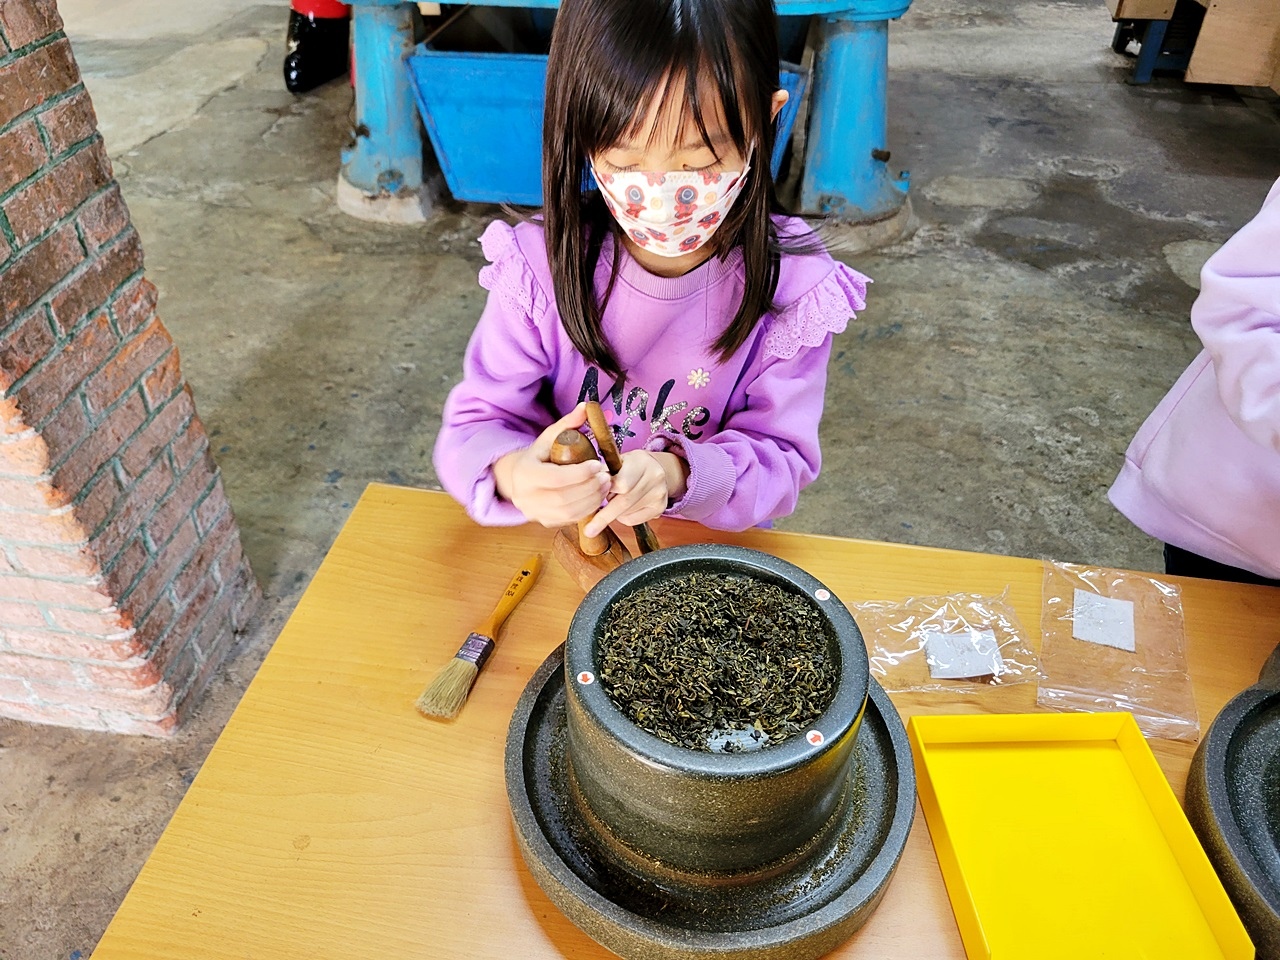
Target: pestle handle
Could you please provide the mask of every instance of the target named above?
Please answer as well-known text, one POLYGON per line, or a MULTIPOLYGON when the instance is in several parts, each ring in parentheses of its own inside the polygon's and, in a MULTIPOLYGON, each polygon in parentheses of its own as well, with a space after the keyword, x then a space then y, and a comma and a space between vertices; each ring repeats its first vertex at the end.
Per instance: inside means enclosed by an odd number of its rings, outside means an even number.
MULTIPOLYGON (((585 407, 588 423, 600 452, 611 475, 616 475, 622 467, 621 457, 611 429, 598 402, 586 401, 585 407)), ((648 553, 659 549, 660 545, 655 535, 646 523, 640 523, 633 528, 641 553, 648 553)))
MULTIPOLYGON (((556 437, 552 444, 550 455, 550 462, 560 465, 566 465, 586 462, 597 458, 596 451, 584 435, 576 430, 564 430, 556 437)), ((585 556, 599 556, 609 551, 609 541, 604 532, 594 537, 588 537, 582 532, 590 517, 578 522, 578 548, 585 556)))

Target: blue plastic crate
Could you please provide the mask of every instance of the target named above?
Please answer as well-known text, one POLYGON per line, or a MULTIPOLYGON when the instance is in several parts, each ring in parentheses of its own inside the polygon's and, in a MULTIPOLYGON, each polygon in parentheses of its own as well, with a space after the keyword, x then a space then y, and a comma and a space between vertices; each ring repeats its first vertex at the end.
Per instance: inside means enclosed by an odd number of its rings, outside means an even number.
MULTIPOLYGON (((420 114, 451 193, 456 199, 473 202, 503 202, 532 206, 541 206, 541 136, 547 61, 546 55, 441 51, 420 45, 407 60, 420 114)), ((803 95, 805 78, 799 67, 783 63, 779 83, 791 96, 778 117, 778 135, 771 163, 776 176, 803 95)))

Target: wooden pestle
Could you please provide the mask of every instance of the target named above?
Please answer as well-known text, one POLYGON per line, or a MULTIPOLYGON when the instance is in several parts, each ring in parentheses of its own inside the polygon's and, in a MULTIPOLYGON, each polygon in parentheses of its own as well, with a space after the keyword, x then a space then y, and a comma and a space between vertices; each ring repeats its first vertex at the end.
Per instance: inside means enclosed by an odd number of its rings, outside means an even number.
MULTIPOLYGON (((586 404, 588 423, 595 438, 596 444, 611 475, 616 475, 622 467, 621 457, 612 432, 599 403, 589 400, 586 404)), ((640 523, 633 527, 639 549, 642 554, 652 552, 660 548, 659 542, 647 523, 640 523)))
MULTIPOLYGON (((630 553, 615 533, 608 526, 599 534, 593 537, 586 536, 583 531, 590 518, 578 522, 577 528, 567 527, 557 531, 553 543, 553 555, 586 592, 608 573, 630 559, 630 553)), ((550 462, 563 465, 585 462, 596 458, 596 451, 584 435, 576 430, 566 430, 557 436, 551 447, 550 462)))

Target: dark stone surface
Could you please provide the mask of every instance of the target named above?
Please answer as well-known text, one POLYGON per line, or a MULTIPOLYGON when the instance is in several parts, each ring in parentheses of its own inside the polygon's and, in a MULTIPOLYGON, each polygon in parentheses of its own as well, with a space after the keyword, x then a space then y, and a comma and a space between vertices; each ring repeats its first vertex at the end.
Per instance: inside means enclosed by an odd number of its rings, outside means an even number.
POLYGON ((1254 942, 1260 960, 1280 959, 1280 647, 1262 670, 1260 682, 1232 699, 1218 716, 1198 748, 1187 780, 1186 812, 1254 942))
POLYGON ((773 584, 808 601, 822 618, 831 661, 839 666, 832 702, 804 734, 754 752, 716 753, 693 750, 666 743, 633 724, 615 704, 602 683, 571 682, 567 694, 569 748, 575 781, 590 811, 606 825, 606 834, 669 869, 700 871, 746 871, 789 857, 814 839, 835 814, 845 795, 846 770, 867 694, 869 665, 863 638, 847 609, 822 583, 794 565, 762 552, 739 547, 704 544, 670 548, 641 557, 611 573, 591 590, 573 617, 566 643, 566 677, 599 676, 597 646, 614 604, 636 591, 695 573, 739 576, 773 584), (816 733, 817 745, 806 738, 816 733))
POLYGON ((612 844, 603 843, 572 794, 566 754, 565 676, 562 647, 553 653, 531 679, 515 711, 507 742, 506 783, 521 851, 537 883, 576 925, 609 949, 630 960, 687 960, 710 957, 762 960, 807 960, 831 951, 864 924, 879 903, 903 851, 916 808, 914 769, 903 724, 881 687, 871 682, 866 711, 855 740, 846 788, 847 798, 831 827, 800 860, 778 873, 739 883, 700 883, 695 876, 642 877, 612 844))

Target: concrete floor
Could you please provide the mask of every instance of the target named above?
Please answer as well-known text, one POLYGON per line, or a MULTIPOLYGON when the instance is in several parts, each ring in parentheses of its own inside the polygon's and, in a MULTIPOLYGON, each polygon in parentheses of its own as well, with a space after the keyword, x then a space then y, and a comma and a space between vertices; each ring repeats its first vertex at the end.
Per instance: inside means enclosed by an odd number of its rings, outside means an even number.
MULTIPOLYGON (((1255 212, 1280 167, 1280 103, 1270 92, 1186 86, 1171 78, 1141 88, 1125 85, 1128 62, 1109 51, 1111 26, 1102 0, 919 0, 891 33, 892 166, 910 168, 919 228, 908 241, 849 260, 876 280, 867 310, 836 343, 824 430, 825 470, 783 528, 1144 569, 1159 569, 1159 548, 1111 509, 1104 496, 1134 430, 1198 349, 1186 319, 1202 260, 1255 212)), ((449 204, 423 228, 378 227, 348 219, 332 205, 338 151, 349 125, 353 94, 342 82, 300 99, 285 93, 280 77, 286 4, 233 0, 60 0, 62 11, 160 295, 160 313, 175 337, 269 605, 256 632, 223 671, 180 736, 164 743, 0 722, 0 960, 87 957, 364 485, 375 480, 433 487, 430 453, 440 410, 484 295, 474 278, 483 261, 475 239, 496 209, 449 204)))

